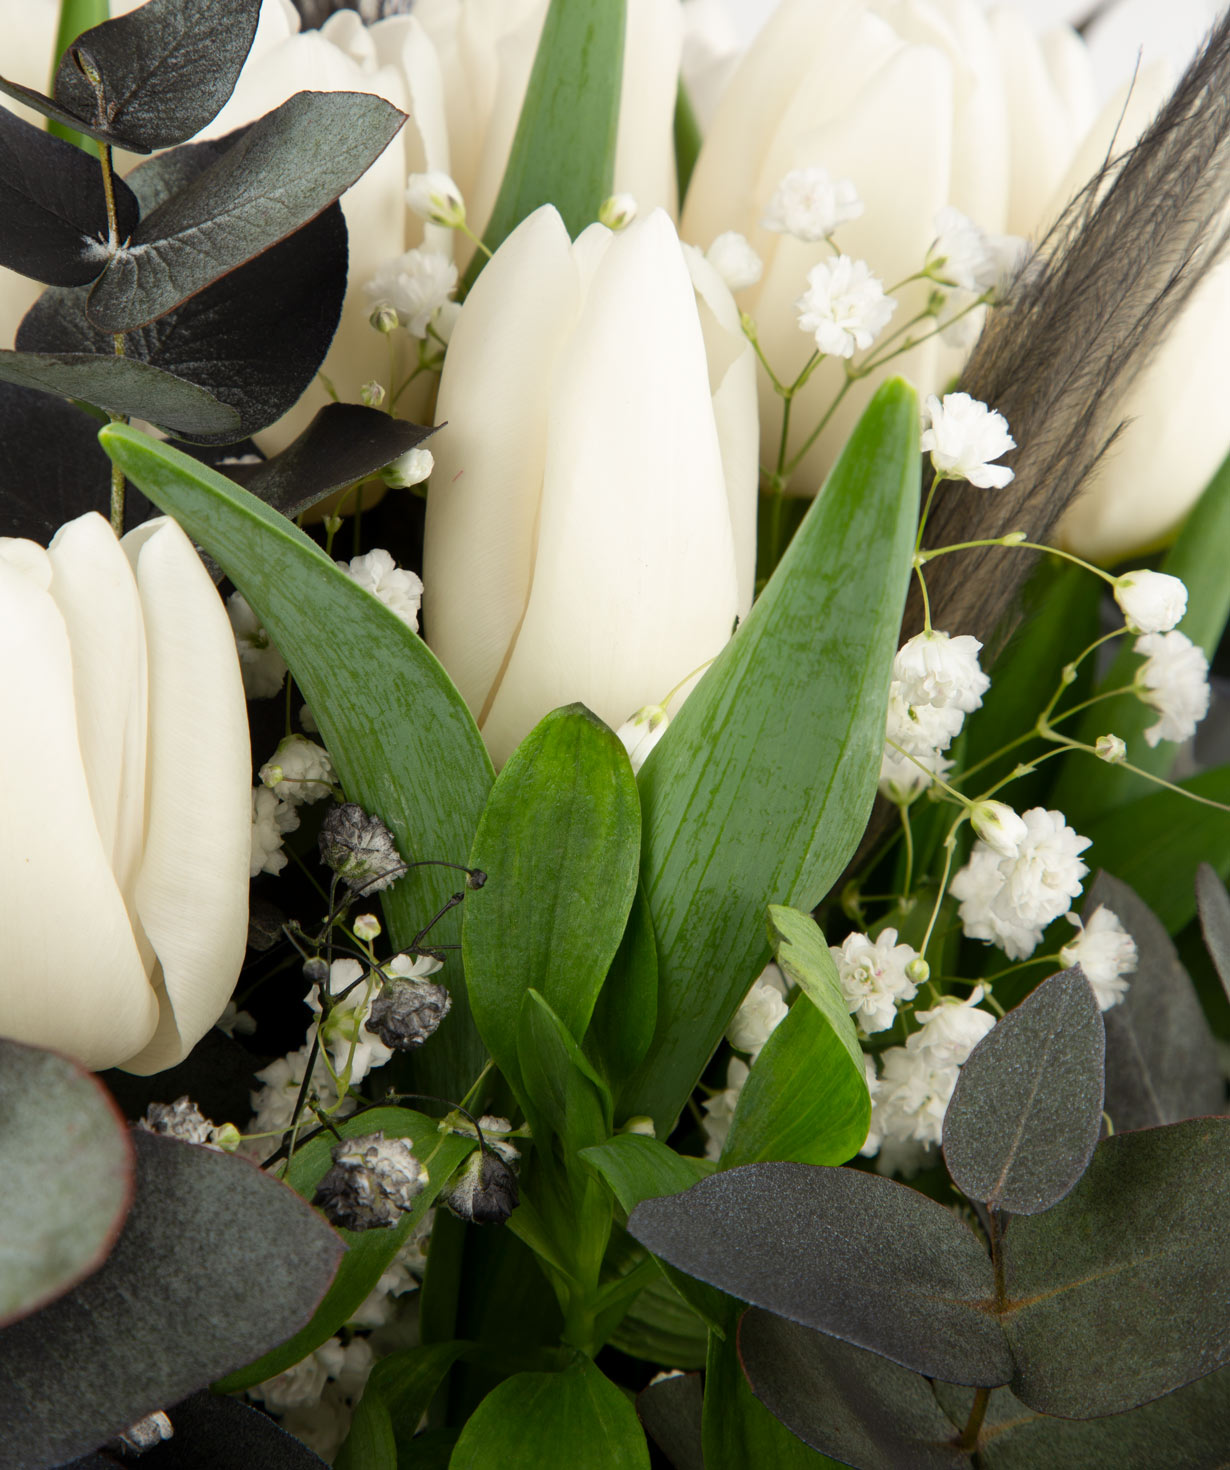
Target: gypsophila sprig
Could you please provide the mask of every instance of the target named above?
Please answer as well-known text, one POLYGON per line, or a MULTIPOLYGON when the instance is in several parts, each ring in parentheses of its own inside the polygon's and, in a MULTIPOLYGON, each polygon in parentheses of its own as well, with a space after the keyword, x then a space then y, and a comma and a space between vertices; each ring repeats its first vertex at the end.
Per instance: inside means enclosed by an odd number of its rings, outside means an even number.
POLYGON ((848 1010, 865 1032, 872 1033, 888 1029, 895 1023, 898 1004, 913 1000, 917 992, 917 986, 907 973, 907 968, 919 957, 910 945, 897 943, 897 930, 890 927, 883 930, 874 940, 867 934, 855 933, 848 936, 840 947, 830 947, 848 1010))
POLYGON ((1113 734, 1105 734, 1098 737, 1095 743, 1095 753, 1098 758, 1110 764, 1122 764, 1126 759, 1126 744, 1121 737, 1113 734))
POLYGON ((945 395, 942 401, 933 394, 926 399, 926 423, 921 438, 921 449, 930 454, 936 477, 967 481, 979 488, 1003 488, 1014 478, 1011 468, 991 463, 1016 447, 1003 416, 966 394, 958 392, 945 395))
POLYGON ((802 241, 812 243, 820 241, 831 235, 840 224, 860 217, 865 209, 853 182, 847 179, 834 180, 826 168, 815 166, 793 170, 783 177, 770 199, 761 222, 762 227, 773 232, 789 234, 802 241))
POLYGON ((726 1029, 726 1039, 734 1049, 749 1055, 754 1060, 772 1033, 788 1013, 788 1007, 778 980, 781 974, 771 965, 768 971, 757 979, 735 1013, 726 1029))
POLYGON ((333 1164, 319 1182, 312 1201, 334 1225, 354 1231, 392 1227, 409 1210, 428 1179, 427 1171, 416 1157, 409 1139, 387 1138, 382 1131, 339 1142, 331 1152, 333 1164))
POLYGON ((418 618, 423 590, 422 580, 414 573, 397 567, 391 554, 385 550, 377 548, 348 562, 336 563, 354 580, 382 602, 414 631, 418 632, 418 618))
POLYGON ((373 275, 364 288, 375 309, 385 305, 396 311, 400 325, 413 337, 424 338, 434 315, 453 293, 458 281, 457 267, 443 252, 418 247, 384 263, 373 275))
POLYGON ((238 591, 228 598, 226 606, 236 641, 246 697, 252 699, 273 697, 281 691, 287 672, 287 666, 248 602, 238 591))
POLYGON ((874 276, 866 262, 841 255, 831 262, 820 262, 807 273, 808 289, 796 304, 799 329, 813 336, 819 353, 849 359, 855 351, 868 348, 890 320, 897 304, 895 299, 885 295, 882 282, 874 276))
POLYGON ((1188 590, 1182 579, 1147 569, 1139 569, 1119 575, 1113 582, 1113 595, 1123 614, 1128 631, 1137 634, 1154 634, 1168 632, 1176 628, 1187 610, 1188 590))
MULTIPOLYGON (((368 1025, 377 990, 375 977, 365 973, 364 967, 353 958, 341 958, 329 965, 327 988, 329 1007, 322 1020, 317 1023, 321 1042, 328 1052, 336 1075, 352 1085, 362 1081, 372 1069, 383 1066, 392 1057, 392 1050, 368 1025)), ((320 986, 308 993, 307 1004, 317 1016, 322 1016, 323 1004, 320 986)))
POLYGON ((729 231, 716 236, 704 256, 721 277, 733 294, 758 283, 763 273, 763 261, 744 236, 736 231, 729 231))
POLYGON ((259 777, 262 783, 283 800, 294 806, 314 803, 330 795, 337 780, 331 759, 324 748, 302 735, 292 734, 281 741, 269 761, 260 768, 259 777))
POLYGON ((430 476, 434 468, 434 458, 430 450, 422 447, 417 447, 408 451, 381 470, 381 478, 386 485, 394 489, 411 488, 425 482, 430 476))
POLYGON ((405 1051, 417 1049, 433 1035, 451 1008, 451 998, 445 986, 428 978, 441 968, 441 962, 430 956, 411 957, 402 953, 382 967, 385 979, 371 1006, 366 1028, 390 1049, 405 1051))
POLYGON ((995 286, 1000 276, 1000 261, 989 239, 983 230, 954 206, 946 206, 936 214, 935 223, 937 234, 924 263, 924 273, 936 281, 968 292, 980 293, 995 286))
POLYGON ((1162 741, 1182 741, 1191 737, 1209 709, 1211 694, 1208 681, 1208 661, 1203 652, 1181 632, 1149 633, 1136 639, 1133 650, 1145 659, 1137 674, 1134 688, 1139 698, 1158 712, 1160 719, 1144 731, 1144 737, 1152 748, 1162 741))
POLYGON ((977 658, 982 646, 977 639, 969 635, 952 636, 937 630, 929 629, 911 638, 898 651, 893 662, 893 677, 899 683, 901 696, 910 707, 927 705, 940 709, 952 707, 967 714, 980 707, 983 695, 990 686, 990 679, 981 669, 977 658))
POLYGON ((1136 971, 1138 964, 1138 947, 1115 913, 1100 904, 1085 923, 1074 911, 1066 916, 1079 932, 1059 952, 1060 963, 1067 969, 1079 965, 1092 987, 1100 1009, 1104 1011, 1118 1004, 1124 999, 1130 984, 1127 977, 1136 971))
POLYGON ((250 875, 254 877, 263 872, 273 875, 280 873, 287 864, 288 860, 283 850, 283 838, 300 826, 300 816, 294 804, 281 798, 272 790, 262 786, 253 789, 251 794, 252 808, 250 875))
POLYGON ((370 895, 385 889, 406 870, 392 834, 379 818, 368 814, 357 803, 346 803, 331 808, 324 819, 319 836, 319 848, 322 861, 340 877, 351 891, 370 895))

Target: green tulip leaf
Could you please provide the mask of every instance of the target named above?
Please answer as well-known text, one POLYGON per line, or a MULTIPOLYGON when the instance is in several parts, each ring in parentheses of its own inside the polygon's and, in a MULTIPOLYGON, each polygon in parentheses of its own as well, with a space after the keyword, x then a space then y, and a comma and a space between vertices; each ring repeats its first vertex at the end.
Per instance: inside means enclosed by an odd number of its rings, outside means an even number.
POLYGON ((648 1447, 631 1402, 590 1360, 580 1357, 561 1373, 517 1373, 491 1391, 467 1421, 449 1463, 451 1470, 541 1470, 547 1466, 567 1466, 571 1470, 650 1470, 648 1447))
POLYGON ((636 890, 640 842, 639 798, 626 752, 616 736, 584 706, 576 705, 550 712, 523 741, 499 773, 470 848, 469 864, 487 874, 485 887, 466 898, 462 927, 462 952, 475 1022, 497 1065, 513 1087, 519 1086, 518 1024, 525 995, 532 986, 541 994, 575 1041, 583 1039, 606 975, 618 950, 636 890))
POLYGON ((533 1129, 537 1139, 544 1124, 563 1141, 567 1153, 575 1153, 605 1139, 611 1132, 611 1097, 605 1083, 584 1056, 567 1027, 540 993, 530 988, 522 1000, 518 1030, 517 1073, 523 1087, 527 1116, 538 1121, 533 1129))
POLYGON ((626 929, 597 1000, 584 1045, 614 1089, 635 1070, 651 1046, 656 1023, 658 975, 656 942, 648 902, 642 886, 638 884, 626 929))
POLYGON ((355 1409, 346 1438, 333 1461, 335 1470, 398 1470, 398 1448, 390 1411, 379 1389, 369 1380, 355 1409))
POLYGON ((918 403, 913 388, 896 379, 880 387, 765 590, 649 756, 639 776, 644 821, 642 875, 658 942, 659 993, 656 1037, 637 1073, 620 1092, 620 1113, 652 1115, 663 1137, 669 1132, 738 1003, 769 956, 763 925, 766 905, 782 901, 809 910, 825 895, 858 845, 873 802, 882 749, 891 664, 898 638, 918 511, 918 403))
POLYGON ((1165 1395, 1230 1362, 1230 1320, 1225 1309, 1225 1284, 1230 1274, 1230 1240, 1219 1224, 1230 1214, 1230 1118, 1204 1118, 1112 1136, 1098 1145, 1086 1174, 1068 1196, 1045 1213, 1012 1218, 1003 1240, 1003 1264, 1006 1298, 1001 1315, 1017 1368, 1010 1387, 1032 1409, 1066 1418, 1089 1419, 1123 1412, 1165 1395))
POLYGON ((101 1266, 115 1243, 131 1203, 134 1184, 134 1155, 127 1128, 105 1087, 82 1067, 55 1053, 0 1038, 0 1176, 9 1182, 0 1199, 0 1327, 41 1308, 101 1266))
MULTIPOLYGON (((217 560, 254 609, 288 664, 318 723, 347 797, 389 825, 404 860, 465 861, 493 778, 491 764, 469 711, 444 670, 416 633, 342 571, 298 527, 229 480, 174 449, 125 426, 112 425, 99 435, 105 450, 152 502, 171 515, 217 560)), ((484 1064, 485 1052, 474 1028, 457 960, 450 958, 440 977, 449 984, 453 1007, 414 1068, 421 1089, 460 1098, 484 1064)), ((382 894, 385 917, 395 943, 407 945, 456 889, 456 874, 422 866, 382 894)), ((459 920, 450 914, 430 931, 433 944, 456 943, 459 920)))
MULTIPOLYGON (((392 1228, 354 1232, 339 1228, 338 1233, 348 1248, 335 1278, 311 1319, 300 1331, 257 1361, 231 1374, 213 1387, 219 1392, 233 1392, 267 1380, 297 1363, 333 1336, 350 1318, 375 1287, 383 1272, 423 1219, 454 1172, 476 1146, 477 1138, 440 1132, 438 1121, 404 1108, 376 1108, 334 1124, 344 1139, 380 1131, 387 1137, 408 1138, 429 1173, 429 1182, 416 1198, 412 1209, 392 1228)), ((297 1192, 310 1200, 320 1179, 330 1166, 336 1136, 325 1130, 296 1149, 287 1172, 287 1183, 297 1192)))
MULTIPOLYGON (((573 238, 598 218, 599 207, 612 192, 626 29, 626 0, 551 0, 547 13, 500 190, 484 232, 484 246, 493 253, 520 222, 544 204, 554 204, 573 238)), ((476 251, 464 281, 467 290, 479 273, 486 256, 476 251)))
POLYGON ((421 1421, 442 1381, 459 1358, 467 1351, 469 1344, 457 1341, 413 1347, 394 1352, 377 1362, 370 1375, 365 1393, 375 1389, 389 1415, 399 1452, 414 1465, 414 1451, 410 1447, 421 1421))

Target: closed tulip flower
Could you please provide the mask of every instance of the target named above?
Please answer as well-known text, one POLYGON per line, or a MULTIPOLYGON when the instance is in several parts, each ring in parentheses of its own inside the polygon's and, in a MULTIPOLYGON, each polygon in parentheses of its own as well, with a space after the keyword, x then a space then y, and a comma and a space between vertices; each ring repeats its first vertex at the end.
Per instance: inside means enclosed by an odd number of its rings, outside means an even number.
POLYGON ((250 761, 242 683, 226 611, 186 535, 168 518, 148 522, 118 542, 102 517, 90 513, 62 527, 47 550, 30 541, 0 538, 0 771, 4 815, 0 862, 0 1035, 63 1052, 88 1066, 152 1073, 177 1064, 222 1014, 240 969, 246 941, 250 812, 250 761))
POLYGON ((457 321, 441 383, 426 527, 424 614, 426 636, 469 704, 498 763, 551 708, 580 700, 615 728, 646 704, 657 704, 723 647, 751 600, 754 572, 757 431, 753 363, 729 290, 707 260, 681 247, 668 216, 657 210, 616 235, 596 224, 572 243, 556 210, 545 206, 519 225, 482 272, 457 321))

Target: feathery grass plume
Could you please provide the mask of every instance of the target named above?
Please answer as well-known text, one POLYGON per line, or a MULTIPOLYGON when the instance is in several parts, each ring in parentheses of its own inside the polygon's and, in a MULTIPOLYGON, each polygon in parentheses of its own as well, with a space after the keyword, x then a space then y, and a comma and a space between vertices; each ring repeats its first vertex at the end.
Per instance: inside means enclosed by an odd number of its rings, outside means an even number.
MULTIPOLYGON (((1218 23, 1163 109, 1132 149, 1108 160, 1052 226, 991 318, 960 379, 959 388, 1004 414, 1018 443, 1012 484, 994 493, 947 483, 937 497, 926 540, 932 546, 1024 530, 1032 541, 1046 541, 1064 510, 1081 493, 1122 425, 1115 417, 1124 393, 1149 360, 1228 241, 1225 209, 1230 191, 1230 17, 1228 12, 1218 23)), ((938 560, 927 571, 935 627, 978 636, 994 655, 1001 649, 1021 615, 1019 593, 1037 557, 985 547, 938 560)), ((916 587, 911 596, 903 636, 922 626, 916 587)))

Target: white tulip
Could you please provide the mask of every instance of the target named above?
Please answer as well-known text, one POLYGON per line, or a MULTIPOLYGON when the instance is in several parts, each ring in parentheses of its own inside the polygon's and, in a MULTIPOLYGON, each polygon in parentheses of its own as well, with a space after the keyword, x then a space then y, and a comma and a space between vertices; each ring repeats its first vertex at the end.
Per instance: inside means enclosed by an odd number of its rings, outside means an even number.
POLYGON ((657 210, 616 235, 595 224, 572 243, 555 209, 544 206, 515 229, 481 274, 457 321, 440 388, 435 456, 425 535, 424 618, 427 637, 470 706, 498 763, 550 709, 580 699, 615 729, 631 710, 660 701, 727 642, 735 619, 750 607, 754 579, 757 435, 753 359, 728 288, 700 253, 680 247, 669 217, 657 210))
POLYGON ((227 613, 186 535, 166 517, 147 522, 118 542, 103 518, 91 513, 63 526, 46 551, 31 541, 0 538, 0 780, 3 786, 4 840, 0 847, 0 1035, 58 1050, 90 1067, 154 1073, 180 1062, 225 1010, 242 962, 246 942, 250 813, 250 757, 242 682, 227 613))
MULTIPOLYGON (((865 207, 860 215, 837 224, 836 239, 841 252, 865 263, 899 302, 894 323, 907 323, 924 308, 929 283, 896 284, 919 270, 937 233, 936 216, 951 205, 991 237, 1034 231, 1094 114, 1092 77, 1079 38, 1066 30, 1040 41, 1014 11, 987 18, 976 0, 781 0, 721 95, 690 185, 680 232, 703 249, 731 229, 745 236, 765 264, 762 278, 739 295, 740 306, 755 318, 766 360, 785 383, 796 377, 816 345, 799 332, 794 309, 810 269, 830 256, 829 247, 765 229, 762 222, 781 181, 794 170, 824 169, 834 181, 850 181, 865 207)), ((792 493, 814 494, 878 383, 874 374, 852 390, 791 478, 792 493)), ((844 364, 827 361, 795 399, 789 451, 799 450, 844 381, 844 364)), ((942 391, 961 358, 935 339, 894 360, 885 372, 905 372, 925 393, 942 391)), ((782 405, 761 373, 762 459, 775 465, 782 405)))

